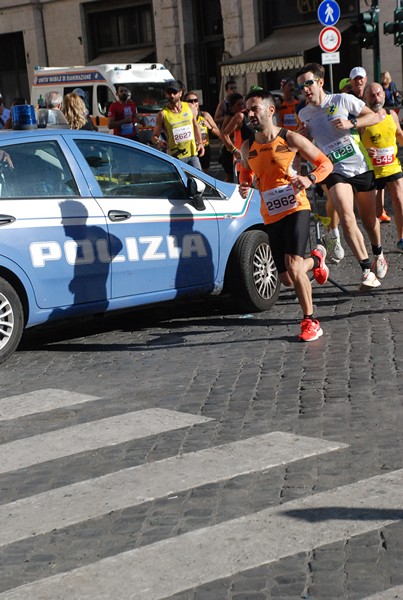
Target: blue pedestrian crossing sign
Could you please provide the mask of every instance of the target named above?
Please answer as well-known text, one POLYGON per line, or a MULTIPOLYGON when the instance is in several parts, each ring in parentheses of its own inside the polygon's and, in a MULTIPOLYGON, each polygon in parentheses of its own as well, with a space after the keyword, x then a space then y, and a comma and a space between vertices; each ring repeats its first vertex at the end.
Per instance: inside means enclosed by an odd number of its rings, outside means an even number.
POLYGON ((319 6, 317 11, 317 15, 319 20, 322 25, 327 26, 334 26, 338 21, 340 17, 340 8, 338 4, 335 0, 323 0, 319 6))

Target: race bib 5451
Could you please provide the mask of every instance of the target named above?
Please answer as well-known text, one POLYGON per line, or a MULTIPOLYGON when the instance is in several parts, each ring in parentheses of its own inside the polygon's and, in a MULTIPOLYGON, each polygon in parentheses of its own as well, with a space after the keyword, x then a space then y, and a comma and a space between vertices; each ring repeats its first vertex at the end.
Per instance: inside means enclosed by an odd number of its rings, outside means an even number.
POLYGON ((380 148, 376 148, 376 155, 372 159, 373 166, 382 166, 391 164, 395 161, 394 147, 380 148))

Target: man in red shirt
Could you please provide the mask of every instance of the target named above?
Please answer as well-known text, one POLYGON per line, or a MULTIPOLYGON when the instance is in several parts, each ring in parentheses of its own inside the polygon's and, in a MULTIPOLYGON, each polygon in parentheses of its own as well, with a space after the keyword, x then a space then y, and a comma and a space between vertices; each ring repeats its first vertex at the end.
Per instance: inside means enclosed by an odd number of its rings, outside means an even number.
POLYGON ((118 135, 130 139, 138 140, 135 124, 141 122, 137 114, 137 107, 135 102, 131 100, 131 91, 124 85, 119 85, 117 88, 117 92, 118 100, 111 104, 108 113, 108 127, 113 130, 114 135, 118 135))

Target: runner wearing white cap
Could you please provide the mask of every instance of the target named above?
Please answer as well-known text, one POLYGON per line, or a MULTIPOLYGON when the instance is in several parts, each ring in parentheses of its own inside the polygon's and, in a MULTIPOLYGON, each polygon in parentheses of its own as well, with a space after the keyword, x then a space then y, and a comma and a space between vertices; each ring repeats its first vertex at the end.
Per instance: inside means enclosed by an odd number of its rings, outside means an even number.
POLYGON ((364 90, 367 83, 367 75, 365 69, 359 66, 353 68, 350 73, 349 78, 350 78, 351 92, 353 95, 362 100, 364 95, 364 90))

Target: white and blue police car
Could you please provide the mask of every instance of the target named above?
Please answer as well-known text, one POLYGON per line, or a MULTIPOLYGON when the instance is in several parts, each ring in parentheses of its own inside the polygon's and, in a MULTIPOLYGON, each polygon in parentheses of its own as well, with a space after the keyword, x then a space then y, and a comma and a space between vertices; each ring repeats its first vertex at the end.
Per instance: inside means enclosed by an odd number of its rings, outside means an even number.
POLYGON ((229 291, 242 311, 267 311, 278 299, 280 285, 259 210, 260 200, 257 191, 251 191, 247 199, 242 199, 235 186, 215 179, 150 147, 108 134, 66 129, 29 129, 0 131, 0 362, 8 358, 18 346, 24 329, 53 320, 120 309, 192 296, 199 297, 229 291))

